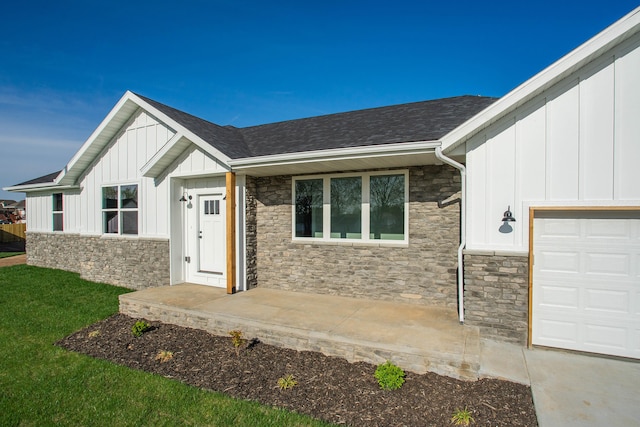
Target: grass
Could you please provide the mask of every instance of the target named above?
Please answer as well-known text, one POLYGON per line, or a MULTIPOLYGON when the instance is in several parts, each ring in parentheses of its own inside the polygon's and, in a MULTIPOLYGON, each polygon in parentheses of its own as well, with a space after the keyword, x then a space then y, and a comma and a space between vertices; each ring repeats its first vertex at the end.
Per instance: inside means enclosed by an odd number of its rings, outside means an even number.
POLYGON ((0 259, 24 254, 26 252, 0 252, 0 259))
POLYGON ((0 426, 6 426, 96 426, 105 425, 134 426, 143 425, 166 426, 180 425, 207 426, 322 426, 326 424, 297 414, 231 398, 221 394, 205 391, 162 377, 130 369, 58 348, 53 343, 73 332, 109 316, 118 310, 118 295, 129 291, 125 289, 83 280, 73 273, 24 265, 0 268, 0 375, 0 426))

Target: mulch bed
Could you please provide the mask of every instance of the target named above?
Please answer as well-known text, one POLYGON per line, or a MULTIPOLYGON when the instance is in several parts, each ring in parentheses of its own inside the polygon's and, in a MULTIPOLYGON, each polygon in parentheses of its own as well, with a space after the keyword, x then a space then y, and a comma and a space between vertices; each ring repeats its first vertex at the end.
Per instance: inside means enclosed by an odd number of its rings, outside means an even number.
POLYGON ((520 384, 486 378, 475 382, 461 381, 432 373, 420 375, 407 371, 404 385, 396 391, 382 390, 373 375, 377 366, 362 362, 350 363, 340 358, 326 356, 316 352, 303 352, 266 345, 253 338, 237 355, 230 336, 220 337, 204 331, 151 321, 152 329, 139 338, 133 337, 131 329, 136 320, 125 315, 118 314, 82 330, 56 343, 62 347, 119 364, 171 378, 202 388, 221 392, 240 399, 251 400, 305 414, 333 423, 360 426, 452 426, 451 418, 455 410, 466 408, 471 412, 477 426, 538 426, 530 388, 520 384), (292 388, 281 391, 277 380, 292 374, 298 384, 292 388), (173 352, 173 357, 165 363, 155 359, 161 350, 173 352))

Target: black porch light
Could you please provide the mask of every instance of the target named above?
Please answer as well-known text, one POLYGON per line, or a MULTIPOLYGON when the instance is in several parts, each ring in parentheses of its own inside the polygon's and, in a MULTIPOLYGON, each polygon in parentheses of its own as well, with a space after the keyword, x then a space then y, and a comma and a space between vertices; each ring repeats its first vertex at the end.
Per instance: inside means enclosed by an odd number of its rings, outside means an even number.
POLYGON ((513 216, 512 212, 510 210, 510 205, 509 205, 507 210, 504 212, 502 221, 505 222, 515 222, 516 220, 513 216))

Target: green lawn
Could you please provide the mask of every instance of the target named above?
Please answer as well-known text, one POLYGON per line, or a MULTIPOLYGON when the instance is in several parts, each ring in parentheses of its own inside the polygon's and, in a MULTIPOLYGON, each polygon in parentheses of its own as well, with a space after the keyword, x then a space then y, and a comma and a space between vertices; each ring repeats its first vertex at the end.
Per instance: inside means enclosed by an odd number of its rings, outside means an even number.
POLYGON ((166 378, 137 371, 67 351, 52 345, 55 341, 118 311, 118 295, 129 291, 122 288, 81 280, 77 274, 23 265, 0 268, 0 426, 45 426, 50 425, 115 426, 176 426, 319 426, 327 425, 296 414, 230 398, 221 394, 204 391, 166 378))
POLYGON ((18 255, 24 254, 26 252, 0 252, 0 259, 2 258, 6 258, 18 255))

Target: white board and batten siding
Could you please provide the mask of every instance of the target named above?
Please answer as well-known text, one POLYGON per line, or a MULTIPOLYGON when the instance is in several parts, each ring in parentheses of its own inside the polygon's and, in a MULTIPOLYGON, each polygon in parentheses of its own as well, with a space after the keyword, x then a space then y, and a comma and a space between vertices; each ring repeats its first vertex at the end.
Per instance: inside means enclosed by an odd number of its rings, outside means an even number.
POLYGON ((637 205, 640 200, 640 104, 640 33, 633 37, 576 72, 571 76, 520 107, 513 113, 497 122, 467 142, 468 191, 467 208, 467 249, 486 250, 528 251, 528 207, 550 205, 637 205), (517 220, 511 233, 500 233, 502 215, 509 205, 517 220))
POLYGON ((627 40, 524 104, 467 142, 468 193, 467 204, 467 250, 510 252, 527 255, 532 240, 530 289, 531 344, 640 359, 640 210, 629 210, 640 206, 640 33, 627 40), (509 205, 516 220, 501 228, 503 213, 509 205), (535 209, 535 218, 530 231, 529 208, 535 209))
MULTIPOLYGON (((112 185, 137 184, 139 201, 139 235, 147 237, 169 237, 168 210, 169 185, 168 180, 157 182, 153 179, 141 177, 140 170, 161 147, 174 135, 174 131, 158 121, 152 116, 140 109, 115 137, 79 180, 80 189, 68 190, 59 190, 64 192, 63 206, 64 210, 64 232, 97 235, 102 234, 102 187, 112 185)), ((28 194, 29 231, 52 232, 52 192, 28 194)))

